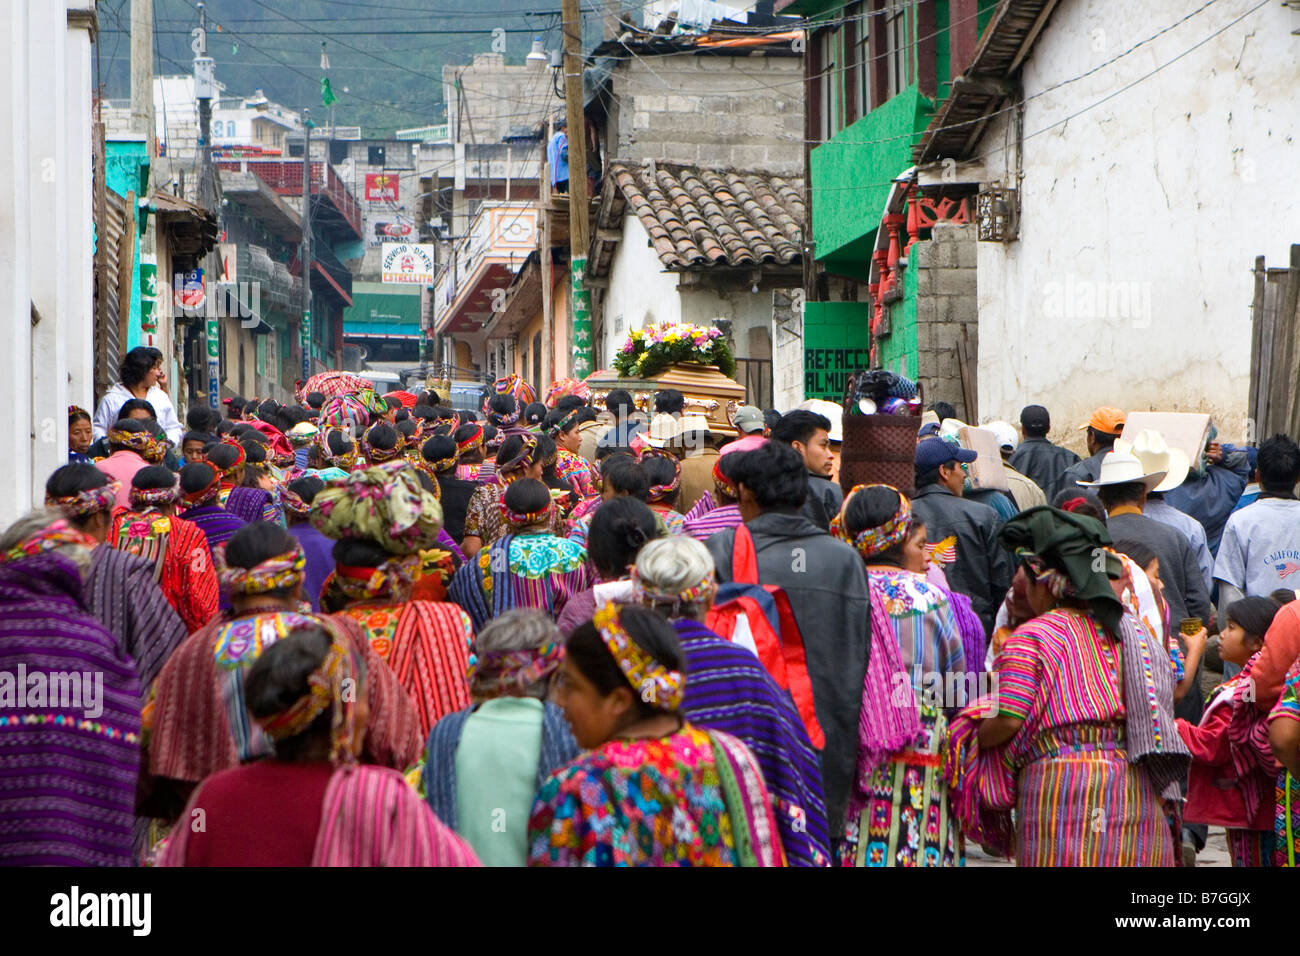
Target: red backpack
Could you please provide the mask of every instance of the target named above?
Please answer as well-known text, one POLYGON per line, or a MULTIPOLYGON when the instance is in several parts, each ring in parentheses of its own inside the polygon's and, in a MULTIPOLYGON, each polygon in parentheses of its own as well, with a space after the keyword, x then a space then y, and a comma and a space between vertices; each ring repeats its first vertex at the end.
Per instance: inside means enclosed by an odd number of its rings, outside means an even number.
POLYGON ((816 716, 811 680, 808 673, 804 644, 787 595, 781 587, 761 585, 758 579, 757 560, 752 536, 743 524, 736 527, 733 551, 732 582, 720 586, 713 606, 706 618, 706 626, 722 637, 752 649, 776 683, 790 694, 813 746, 822 750, 826 739, 816 716))

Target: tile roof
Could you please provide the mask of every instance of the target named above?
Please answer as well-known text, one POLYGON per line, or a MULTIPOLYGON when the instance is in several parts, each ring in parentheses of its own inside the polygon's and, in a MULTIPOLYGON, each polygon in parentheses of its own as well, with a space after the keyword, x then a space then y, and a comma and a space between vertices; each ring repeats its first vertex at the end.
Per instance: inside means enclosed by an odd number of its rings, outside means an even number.
POLYGON ((801 263, 803 233, 808 219, 802 179, 780 177, 762 173, 707 169, 673 164, 645 165, 618 161, 611 164, 609 175, 649 234, 652 244, 666 269, 679 270, 717 266, 732 267, 771 265, 786 266, 801 263))

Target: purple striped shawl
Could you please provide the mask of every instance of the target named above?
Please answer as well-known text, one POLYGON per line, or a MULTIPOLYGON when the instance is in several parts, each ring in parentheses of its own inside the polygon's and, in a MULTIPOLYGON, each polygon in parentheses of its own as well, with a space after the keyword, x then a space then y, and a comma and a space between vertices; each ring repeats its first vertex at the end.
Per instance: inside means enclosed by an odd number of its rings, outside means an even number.
POLYGON ((681 712, 690 723, 708 730, 720 730, 743 741, 756 756, 768 789, 776 802, 775 815, 790 866, 828 866, 830 847, 819 760, 788 693, 779 688, 752 652, 728 641, 693 620, 675 621, 686 663, 686 690, 681 712))
POLYGON ((186 626, 154 579, 154 567, 151 561, 102 544, 92 552, 91 566, 84 579, 84 600, 91 614, 119 641, 122 652, 133 660, 139 677, 142 697, 147 696, 150 686, 171 653, 188 635, 186 626))
POLYGON ((47 553, 0 564, 0 735, 0 865, 108 866, 130 864, 133 816, 140 757, 140 685, 134 664, 115 639, 87 610, 76 566, 59 555, 47 553), (94 683, 102 680, 102 690, 89 700, 47 699, 42 707, 31 701, 34 675, 90 674, 94 683), (15 685, 22 667, 27 675, 21 697, 15 685))

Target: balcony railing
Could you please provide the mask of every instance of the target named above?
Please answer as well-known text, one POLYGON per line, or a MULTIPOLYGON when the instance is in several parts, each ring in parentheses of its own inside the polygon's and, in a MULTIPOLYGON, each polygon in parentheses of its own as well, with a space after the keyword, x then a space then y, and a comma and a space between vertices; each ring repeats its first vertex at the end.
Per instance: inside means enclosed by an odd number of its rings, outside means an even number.
MULTIPOLYGON (((245 169, 254 173, 277 194, 302 196, 302 162, 298 160, 259 160, 222 161, 217 164, 221 169, 236 171, 245 169)), ((311 168, 313 195, 326 197, 359 237, 363 234, 360 204, 352 195, 345 184, 327 163, 320 161, 312 161, 311 168)))

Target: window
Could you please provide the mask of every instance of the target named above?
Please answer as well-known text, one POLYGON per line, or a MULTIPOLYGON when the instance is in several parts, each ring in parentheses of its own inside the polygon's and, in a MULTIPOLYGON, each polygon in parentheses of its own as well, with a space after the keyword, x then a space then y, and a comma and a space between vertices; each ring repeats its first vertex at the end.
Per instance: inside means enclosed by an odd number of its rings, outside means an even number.
POLYGON ((840 127, 836 121, 837 99, 834 95, 837 64, 835 54, 839 30, 827 30, 819 33, 815 41, 817 54, 815 65, 816 71, 814 82, 818 96, 818 127, 816 131, 818 141, 825 142, 832 138, 840 127))
POLYGON ((541 389, 542 377, 541 361, 542 355, 542 337, 540 331, 534 335, 532 344, 533 358, 533 380, 536 390, 540 393, 541 389))
POLYGON ((385 146, 370 146, 368 149, 368 161, 369 165, 382 167, 386 165, 385 154, 385 146))
POLYGON ((907 7, 892 8, 886 11, 884 22, 887 47, 886 59, 887 75, 887 98, 891 98, 904 90, 910 83, 910 47, 911 27, 914 23, 915 11, 910 3, 907 7))
POLYGON ((873 102, 871 80, 873 65, 869 42, 871 17, 867 16, 866 3, 857 3, 848 8, 846 15, 853 18, 852 23, 855 51, 854 60, 856 69, 854 77, 855 85, 857 118, 864 116, 872 110, 877 104, 873 102))

